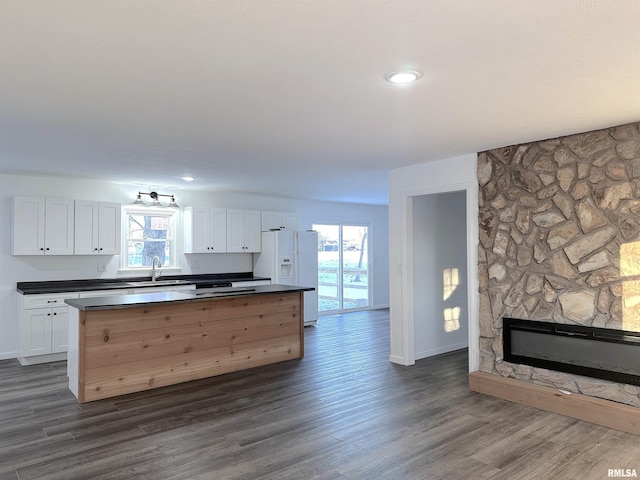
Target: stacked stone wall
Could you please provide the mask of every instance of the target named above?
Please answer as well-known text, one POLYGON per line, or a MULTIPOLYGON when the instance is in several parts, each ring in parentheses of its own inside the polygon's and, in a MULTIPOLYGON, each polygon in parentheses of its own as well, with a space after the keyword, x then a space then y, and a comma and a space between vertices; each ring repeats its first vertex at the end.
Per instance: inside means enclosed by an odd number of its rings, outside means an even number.
POLYGON ((617 329, 640 331, 640 122, 608 129, 491 150, 478 154, 479 207, 480 343, 482 371, 625 403, 640 407, 640 387, 621 384, 504 362, 502 348, 502 316, 617 329))

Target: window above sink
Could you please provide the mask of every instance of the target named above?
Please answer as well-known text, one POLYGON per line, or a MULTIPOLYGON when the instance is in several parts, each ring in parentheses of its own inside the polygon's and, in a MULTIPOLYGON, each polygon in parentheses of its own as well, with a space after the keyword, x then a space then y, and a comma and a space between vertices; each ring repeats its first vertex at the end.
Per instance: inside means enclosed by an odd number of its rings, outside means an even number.
POLYGON ((153 257, 157 255, 160 259, 161 269, 177 268, 177 256, 175 236, 178 211, 174 209, 153 207, 134 205, 136 206, 125 206, 125 227, 123 231, 124 253, 121 257, 122 261, 121 270, 151 270, 153 257))

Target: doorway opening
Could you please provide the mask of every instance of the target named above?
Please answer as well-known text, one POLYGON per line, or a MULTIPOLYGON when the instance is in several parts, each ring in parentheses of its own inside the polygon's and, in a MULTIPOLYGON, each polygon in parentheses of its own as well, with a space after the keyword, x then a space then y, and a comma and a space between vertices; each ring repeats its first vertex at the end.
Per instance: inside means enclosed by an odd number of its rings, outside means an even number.
POLYGON ((319 316, 349 311, 370 309, 370 274, 368 226, 353 224, 313 224, 312 228, 318 232, 318 302, 319 316))
POLYGON ((415 360, 467 348, 469 344, 468 322, 467 251, 467 196, 465 190, 421 195, 411 197, 411 264, 410 268, 412 300, 411 307, 414 331, 413 340, 413 356, 415 360))

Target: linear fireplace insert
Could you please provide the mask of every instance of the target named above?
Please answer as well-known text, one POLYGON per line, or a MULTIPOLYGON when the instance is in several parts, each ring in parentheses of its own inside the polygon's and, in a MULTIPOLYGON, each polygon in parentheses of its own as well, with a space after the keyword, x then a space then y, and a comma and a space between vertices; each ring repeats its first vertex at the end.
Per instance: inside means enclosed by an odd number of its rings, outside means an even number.
POLYGON ((504 360, 513 363, 522 364, 640 386, 640 332, 636 332, 517 319, 504 317, 503 322, 503 336, 504 360))

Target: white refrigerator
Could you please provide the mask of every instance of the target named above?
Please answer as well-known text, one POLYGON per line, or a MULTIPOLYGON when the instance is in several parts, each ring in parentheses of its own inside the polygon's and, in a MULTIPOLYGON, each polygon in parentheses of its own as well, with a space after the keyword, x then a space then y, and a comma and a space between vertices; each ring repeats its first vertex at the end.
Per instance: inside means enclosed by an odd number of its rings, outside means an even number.
POLYGON ((254 255, 254 276, 269 277, 273 284, 278 284, 308 287, 314 287, 314 291, 304 292, 304 320, 305 326, 316 325, 318 317, 318 235, 316 231, 296 231, 279 230, 275 231, 262 232, 262 252, 254 255))

